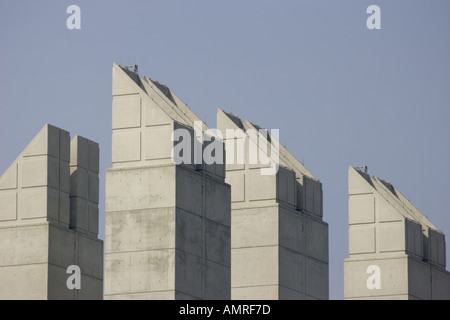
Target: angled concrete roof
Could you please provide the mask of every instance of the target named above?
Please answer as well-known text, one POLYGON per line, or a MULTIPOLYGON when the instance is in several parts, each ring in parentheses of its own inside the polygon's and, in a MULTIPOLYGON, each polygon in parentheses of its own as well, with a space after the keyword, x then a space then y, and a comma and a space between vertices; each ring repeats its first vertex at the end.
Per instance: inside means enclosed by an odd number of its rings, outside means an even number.
POLYGON ((172 91, 167 86, 160 83, 145 76, 141 76, 137 73, 115 63, 113 65, 113 94, 114 96, 118 95, 136 93, 141 93, 143 97, 153 100, 158 107, 162 110, 164 114, 173 120, 188 126, 194 127, 194 121, 202 121, 202 131, 209 129, 203 121, 172 91))
POLYGON ((379 195, 387 201, 395 211, 404 217, 419 223, 424 227, 430 228, 441 232, 434 224, 411 203, 401 192, 390 183, 377 177, 372 176, 351 166, 349 167, 349 194, 372 193, 372 192, 379 195))
MULTIPOLYGON (((270 130, 267 130, 267 134, 268 140, 272 139, 279 143, 279 157, 280 165, 288 168, 296 172, 298 177, 302 176, 306 176, 314 180, 318 181, 318 179, 300 162, 277 140, 270 134, 270 130)), ((222 119, 228 119, 229 124, 241 129, 245 132, 246 130, 251 129, 257 130, 261 129, 265 129, 251 122, 241 119, 237 116, 219 109, 218 113, 218 117, 222 119)))

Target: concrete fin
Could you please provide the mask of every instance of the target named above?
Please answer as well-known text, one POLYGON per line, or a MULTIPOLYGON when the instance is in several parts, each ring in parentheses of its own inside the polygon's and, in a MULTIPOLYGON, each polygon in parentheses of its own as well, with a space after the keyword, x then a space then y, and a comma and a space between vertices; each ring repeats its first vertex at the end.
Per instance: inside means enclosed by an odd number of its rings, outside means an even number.
MULTIPOLYGON (((305 175, 317 181, 317 178, 302 164, 277 140, 271 135, 269 130, 267 130, 268 135, 266 140, 269 144, 273 138, 279 145, 279 164, 296 172, 298 178, 305 175)), ((259 131, 261 129, 265 129, 248 121, 244 121, 237 116, 219 109, 217 116, 217 120, 218 128, 222 130, 224 134, 226 128, 242 129, 244 131, 251 129, 259 131)))
MULTIPOLYGON (((440 230, 424 215, 397 189, 390 183, 377 177, 372 177, 366 173, 358 170, 350 166, 349 171, 349 195, 364 193, 374 193, 380 196, 384 201, 384 206, 389 207, 394 211, 406 218, 410 219, 419 223, 425 228, 430 228, 436 230, 440 230)), ((390 217, 393 213, 389 213, 390 217)))
POLYGON ((6 192, 2 198, 9 197, 14 203, 9 206, 11 216, 15 213, 15 220, 44 219, 53 221, 62 225, 68 225, 69 209, 69 167, 68 163, 69 155, 69 133, 56 127, 46 124, 22 152, 6 172, 0 179, 0 193, 6 192))
MULTIPOLYGON (((134 94, 140 94, 143 99, 145 100, 144 105, 148 105, 153 104, 157 106, 168 116, 173 120, 194 128, 194 121, 201 121, 201 119, 168 88, 169 87, 147 77, 142 77, 138 74, 118 65, 114 63, 113 68, 113 95, 134 94)), ((202 120, 202 128, 205 132, 208 128, 202 120)))
MULTIPOLYGON (((196 138, 203 144, 203 136, 209 129, 205 123, 165 85, 144 76, 140 77, 137 72, 128 70, 128 68, 113 64, 113 83, 120 87, 120 82, 125 82, 134 89, 127 94, 113 95, 113 113, 112 111, 113 136, 112 140, 113 162, 115 168, 141 165, 145 163, 168 163, 172 162, 171 152, 175 143, 172 139, 172 135, 179 124, 187 128, 194 129, 196 138)), ((206 166, 202 164, 196 170, 206 170, 211 176, 223 176, 223 167, 212 165, 206 166)), ((201 147, 206 149, 206 143, 201 147)))
MULTIPOLYGON (((66 131, 50 125, 45 125, 18 157, 8 171, 0 180, 0 185, 8 187, 8 190, 0 190, 0 255, 0 266, 0 283, 7 283, 6 287, 0 285, 0 296, 6 299, 87 299, 102 297, 102 242, 91 237, 85 241, 73 230, 69 230, 70 218, 70 166, 70 134, 66 131), (67 275, 66 271, 67 265, 79 265, 82 271, 82 284, 91 292, 88 297, 67 289, 66 284, 67 275), (86 276, 91 276, 91 270, 96 270, 95 286, 89 283, 86 276), (96 242, 95 252, 92 245, 82 247, 86 241, 96 242), (12 245, 5 245, 10 241, 12 245)), ((98 173, 98 167, 88 161, 85 165, 98 173)), ((98 185, 89 180, 89 186, 94 185, 98 190, 98 185)), ((98 224, 92 223, 98 230, 98 224)), ((91 149, 95 151, 95 146, 91 149)))
POLYGON ((98 231, 98 217, 99 185, 98 177, 99 167, 99 148, 97 143, 80 136, 75 136, 71 142, 70 183, 70 227, 78 231, 91 234, 97 237, 98 231))

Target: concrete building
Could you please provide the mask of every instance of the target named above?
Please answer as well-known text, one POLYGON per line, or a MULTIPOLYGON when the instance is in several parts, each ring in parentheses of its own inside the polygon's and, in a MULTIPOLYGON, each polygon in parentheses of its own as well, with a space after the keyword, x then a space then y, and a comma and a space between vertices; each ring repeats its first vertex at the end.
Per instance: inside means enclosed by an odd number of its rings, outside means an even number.
POLYGON ((134 70, 114 64, 113 69, 112 138, 112 157, 113 167, 106 172, 106 223, 105 246, 105 299, 230 299, 230 186, 224 182, 225 174, 224 165, 195 164, 193 151, 188 160, 178 164, 174 160, 181 154, 173 154, 174 146, 178 145, 172 138, 177 129, 185 129, 192 135, 192 139, 179 141, 204 151, 209 143, 202 143, 202 135, 208 128, 169 88, 146 77, 142 77, 134 70), (198 132, 194 132, 195 122, 200 123, 198 132))
POLYGON ((345 299, 450 299, 450 273, 445 270, 446 261, 445 252, 445 236, 436 226, 407 200, 392 184, 375 177, 370 176, 366 171, 350 167, 348 179, 349 187, 349 258, 344 261, 345 293, 345 299))
POLYGON ((71 141, 68 132, 47 124, 0 178, 0 300, 7 299, 103 299, 103 242, 97 239, 98 231, 98 193, 99 151, 98 144, 78 136, 71 141), (67 273, 68 266, 77 265, 81 270, 80 289, 68 289, 67 280, 72 275, 67 273))
POLYGON ((260 127, 219 109, 217 119, 218 130, 223 133, 227 152, 226 173, 226 182, 231 185, 231 299, 328 299, 329 293, 328 276, 329 272, 328 259, 328 225, 323 220, 322 185, 284 146, 280 145, 273 135, 267 134, 267 138, 259 131, 260 127), (276 174, 263 174, 261 169, 270 166, 260 159, 261 151, 267 157, 275 152, 279 167, 276 174), (255 155, 251 148, 252 142, 258 151, 257 162, 251 160, 255 155), (239 151, 240 145, 244 145, 244 151, 239 151), (239 162, 239 152, 244 154, 239 162), (266 143, 267 149, 263 148, 266 143))

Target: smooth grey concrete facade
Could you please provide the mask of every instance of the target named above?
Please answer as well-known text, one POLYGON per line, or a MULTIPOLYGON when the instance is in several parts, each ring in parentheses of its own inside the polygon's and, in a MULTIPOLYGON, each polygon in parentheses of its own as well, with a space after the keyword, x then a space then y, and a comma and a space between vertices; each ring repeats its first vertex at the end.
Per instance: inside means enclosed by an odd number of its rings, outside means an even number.
MULTIPOLYGON (((255 165, 249 158, 250 148, 244 147, 245 156, 241 164, 237 158, 239 145, 249 146, 254 136, 247 133, 251 130, 259 132, 260 127, 219 109, 217 119, 217 125, 223 136, 228 154, 230 146, 234 146, 234 155, 235 159, 226 163, 226 182, 231 185, 231 207, 232 211, 231 226, 231 299, 329 299, 328 226, 323 220, 322 185, 285 147, 279 144, 279 171, 274 175, 262 175, 260 169, 267 166, 258 161, 255 165), (227 129, 240 133, 236 134, 227 134, 227 129)), ((267 139, 260 140, 269 145, 267 155, 275 150, 269 146, 275 138, 269 134, 267 139)), ((252 142, 260 148, 259 138, 252 142)))
POLYGON ((124 67, 114 64, 113 68, 112 141, 112 155, 113 167, 106 172, 106 223, 105 246, 105 299, 230 299, 230 186, 224 182, 225 176, 224 165, 215 164, 211 165, 189 163, 175 164, 171 156, 175 143, 171 140, 175 129, 184 128, 192 134, 191 146, 200 143, 200 151, 207 146, 193 129, 195 120, 201 123, 200 131, 206 131, 207 127, 169 88, 124 67))
POLYGON ((103 299, 103 242, 97 239, 98 229, 98 193, 99 151, 98 144, 78 136, 71 141, 68 132, 47 124, 0 178, 0 299, 103 299), (69 290, 66 283, 69 276, 66 272, 69 265, 78 265, 81 271, 81 289, 69 290))
POLYGON ((391 184, 378 178, 370 176, 366 172, 350 167, 348 179, 349 187, 349 258, 344 261, 344 273, 345 299, 421 299, 428 300, 441 299, 450 300, 450 273, 445 270, 446 261, 445 252, 445 236, 431 221, 420 212, 391 184), (375 276, 374 267, 378 269, 378 286, 374 286, 371 277, 375 276))

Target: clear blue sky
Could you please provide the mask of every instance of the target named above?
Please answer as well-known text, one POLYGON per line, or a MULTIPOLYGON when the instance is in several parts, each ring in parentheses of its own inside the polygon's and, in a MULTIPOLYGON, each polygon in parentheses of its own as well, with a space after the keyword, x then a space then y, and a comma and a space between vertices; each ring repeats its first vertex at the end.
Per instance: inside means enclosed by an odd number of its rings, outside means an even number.
POLYGON ((222 108, 268 128, 280 129, 280 141, 322 181, 324 193, 324 220, 330 224, 330 299, 343 299, 343 261, 348 253, 347 216, 347 171, 349 165, 369 165, 369 173, 390 181, 450 238, 450 0, 418 1, 407 0, 387 1, 238 0, 215 1, 208 0, 150 1, 24 1, 2 0, 0 7, 0 173, 4 172, 46 122, 101 143, 100 235, 104 237, 104 171, 111 166, 111 70, 113 62, 124 64, 138 64, 140 73, 166 84, 181 98, 211 127, 216 127, 216 108, 222 108), (70 31, 66 27, 66 9, 71 3, 81 7, 81 30, 70 31), (368 30, 366 8, 373 3, 381 7, 381 30, 368 30))

